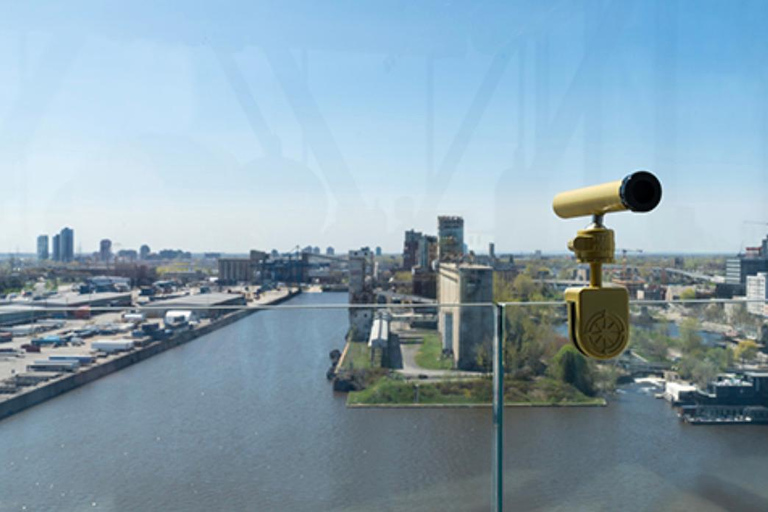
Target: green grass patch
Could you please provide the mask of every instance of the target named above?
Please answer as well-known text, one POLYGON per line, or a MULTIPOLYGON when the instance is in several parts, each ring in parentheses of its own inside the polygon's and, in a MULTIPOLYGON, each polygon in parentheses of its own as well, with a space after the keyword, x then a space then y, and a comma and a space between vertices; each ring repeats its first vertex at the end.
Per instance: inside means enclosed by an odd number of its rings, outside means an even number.
MULTIPOLYGON (((490 378, 468 379, 457 379, 438 382, 408 381, 400 378, 382 377, 364 390, 348 393, 348 404, 383 405, 442 404, 448 405, 467 404, 490 404, 492 400, 492 382, 490 378)), ((603 405, 603 398, 587 397, 571 385, 549 378, 544 377, 529 381, 505 379, 505 404, 537 405, 567 405, 571 404, 588 405, 603 405)))
POLYGON ((371 355, 370 350, 366 342, 349 342, 349 347, 343 363, 343 368, 348 369, 368 369, 372 367, 371 362, 371 355))
POLYGON ((415 357, 415 361, 417 365, 424 369, 439 370, 451 369, 453 366, 453 360, 449 357, 442 357, 442 346, 438 332, 428 332, 424 334, 423 341, 415 357))

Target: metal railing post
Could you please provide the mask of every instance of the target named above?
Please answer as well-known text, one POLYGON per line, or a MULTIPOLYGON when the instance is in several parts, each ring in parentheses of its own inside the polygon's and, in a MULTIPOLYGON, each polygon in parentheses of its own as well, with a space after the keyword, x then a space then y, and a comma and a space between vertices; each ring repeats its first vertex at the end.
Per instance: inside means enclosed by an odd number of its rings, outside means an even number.
POLYGON ((495 326, 493 344, 493 425, 494 435, 492 469, 493 476, 492 491, 492 511, 497 512, 502 512, 503 508, 503 429, 504 383, 503 347, 504 343, 504 306, 497 303, 494 313, 494 322, 495 326))

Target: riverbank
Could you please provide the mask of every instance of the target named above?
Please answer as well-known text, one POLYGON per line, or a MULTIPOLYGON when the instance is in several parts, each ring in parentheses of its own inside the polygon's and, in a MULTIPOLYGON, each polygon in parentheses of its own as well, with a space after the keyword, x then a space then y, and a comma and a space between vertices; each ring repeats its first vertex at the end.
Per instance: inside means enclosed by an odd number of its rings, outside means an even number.
MULTIPOLYGON (((222 328, 235 322, 260 310, 258 307, 248 307, 223 316, 216 320, 203 326, 178 333, 165 340, 156 341, 107 358, 72 373, 67 373, 0 400, 0 420, 39 404, 127 367, 222 328)), ((281 304, 301 293, 301 289, 295 289, 258 306, 281 304)))
MULTIPOLYGON (((487 408, 492 408, 492 403, 441 404, 376 404, 354 403, 347 403, 347 408, 374 409, 449 409, 466 408, 470 409, 487 408)), ((525 402, 505 403, 504 408, 560 408, 603 407, 607 406, 607 401, 603 398, 599 398, 591 402, 577 403, 551 403, 525 402)))
MULTIPOLYGON (((413 408, 426 407, 450 408, 455 407, 486 407, 491 405, 492 397, 492 383, 490 378, 484 377, 473 379, 455 379, 430 382, 424 381, 405 380, 399 377, 383 376, 364 389, 350 392, 347 398, 347 407, 397 407, 413 408)), ((608 405, 604 398, 585 395, 569 384, 547 377, 542 377, 532 380, 506 379, 504 384, 505 392, 505 406, 518 407, 592 407, 608 405)))

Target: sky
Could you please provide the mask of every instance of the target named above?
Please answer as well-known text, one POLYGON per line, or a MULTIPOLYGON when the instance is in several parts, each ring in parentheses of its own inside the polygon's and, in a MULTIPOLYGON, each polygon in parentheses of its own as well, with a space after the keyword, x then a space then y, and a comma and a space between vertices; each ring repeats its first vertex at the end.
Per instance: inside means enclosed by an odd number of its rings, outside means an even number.
POLYGON ((600 1, 444 2, 282 2, 165 0, 122 2, 73 0, 69 2, 5 2, 0 27, 0 180, 5 189, 0 207, 0 252, 33 252, 38 233, 52 235, 67 225, 75 230, 75 247, 86 254, 97 250, 100 238, 111 238, 115 250, 140 247, 231 252, 312 245, 343 250, 368 245, 399 253, 406 229, 436 233, 437 214, 463 215, 469 248, 482 253, 493 240, 498 252, 561 251, 588 219, 559 220, 551 211, 551 198, 559 191, 617 179, 642 168, 658 175, 664 188, 661 206, 649 214, 609 214, 605 223, 616 230, 616 246, 653 252, 735 252, 758 243, 768 231, 768 109, 768 2, 600 1))

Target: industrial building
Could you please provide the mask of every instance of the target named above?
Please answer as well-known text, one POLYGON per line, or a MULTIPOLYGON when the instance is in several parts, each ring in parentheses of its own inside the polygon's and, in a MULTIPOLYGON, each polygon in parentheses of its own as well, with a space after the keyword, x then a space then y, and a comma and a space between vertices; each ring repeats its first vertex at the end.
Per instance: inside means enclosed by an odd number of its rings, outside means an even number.
POLYGON ((44 308, 35 305, 27 304, 5 304, 0 306, 0 325, 5 326, 9 326, 19 324, 30 323, 36 320, 47 316, 44 308))
POLYGON ((232 311, 228 309, 221 310, 216 308, 227 307, 247 306, 247 302, 244 295, 237 293, 204 293, 173 298, 171 299, 154 301, 148 306, 141 309, 151 318, 159 318, 164 317, 167 312, 173 310, 191 310, 195 312, 198 318, 213 318, 232 311))
POLYGON ((40 306, 51 308, 74 308, 91 307, 95 308, 102 307, 114 307, 131 306, 133 299, 132 295, 130 291, 124 292, 109 292, 89 294, 81 294, 74 292, 61 293, 50 297, 43 301, 39 301, 40 306))
POLYGON ((310 258, 323 258, 323 256, 309 252, 274 257, 269 255, 265 251, 251 250, 248 258, 218 258, 219 276, 219 283, 225 285, 244 283, 260 284, 281 282, 288 283, 299 283, 308 282, 309 275, 308 271, 310 258))
POLYGON ((470 306, 474 303, 493 303, 493 270, 490 266, 459 263, 441 263, 439 267, 438 298, 439 304, 460 304, 465 307, 453 306, 439 307, 438 324, 443 344, 443 349, 453 353, 455 366, 460 369, 473 370, 478 368, 478 357, 481 347, 485 348, 487 354, 491 353, 494 330, 494 311, 492 306, 470 306))
POLYGON ((391 314, 382 311, 377 313, 374 318, 368 340, 368 347, 374 349, 387 349, 389 344, 390 330, 391 314))
POLYGON ((412 288, 411 293, 417 296, 435 299, 437 298, 437 273, 426 267, 417 266, 412 269, 412 288))
MULTIPOLYGON (((349 250, 349 303, 353 305, 372 304, 374 300, 372 281, 373 265, 373 253, 367 246, 358 250, 349 250)), ((372 324, 373 312, 372 308, 353 307, 349 309, 350 335, 353 341, 365 341, 372 324)))
POLYGON ((250 259, 244 258, 218 258, 218 276, 220 284, 250 283, 253 279, 252 268, 250 259))

